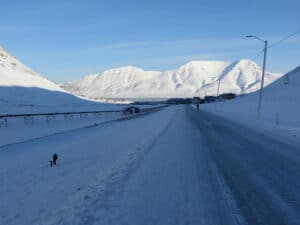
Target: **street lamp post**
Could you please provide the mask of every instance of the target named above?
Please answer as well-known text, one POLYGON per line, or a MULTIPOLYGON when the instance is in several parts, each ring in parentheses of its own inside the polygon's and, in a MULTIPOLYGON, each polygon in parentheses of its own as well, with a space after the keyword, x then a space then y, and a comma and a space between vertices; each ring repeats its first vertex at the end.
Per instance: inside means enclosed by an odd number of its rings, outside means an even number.
POLYGON ((254 38, 264 43, 264 52, 263 69, 262 74, 261 85, 259 93, 259 99, 257 113, 257 120, 259 119, 261 114, 261 110, 263 94, 264 82, 266 66, 267 51, 268 45, 268 41, 266 40, 264 40, 256 36, 252 35, 248 35, 247 38, 254 38))
POLYGON ((220 77, 218 81, 217 94, 217 99, 219 96, 219 92, 221 79, 220 77))

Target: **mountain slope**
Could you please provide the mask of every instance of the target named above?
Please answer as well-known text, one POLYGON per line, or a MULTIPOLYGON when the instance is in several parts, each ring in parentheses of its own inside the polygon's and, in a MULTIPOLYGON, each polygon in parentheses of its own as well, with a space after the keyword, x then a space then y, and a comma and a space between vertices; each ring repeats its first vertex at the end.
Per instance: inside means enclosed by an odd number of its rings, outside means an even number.
POLYGON ((19 61, 12 55, 4 49, 0 47, 0 104, 3 105, 49 105, 65 105, 80 104, 84 102, 83 100, 68 93, 64 90, 54 83, 48 80, 32 70, 19 61))
MULTIPOLYGON (((124 67, 113 69, 106 71, 101 74, 95 74, 84 77, 80 80, 67 82, 60 87, 75 94, 84 96, 95 99, 100 98, 160 98, 201 96, 206 95, 215 95, 217 91, 219 79, 220 79, 220 93, 231 92, 239 94, 251 92, 258 89, 261 77, 261 68, 254 62, 250 60, 240 60, 236 62, 231 63, 220 61, 192 61, 182 66, 177 70, 161 72, 157 71, 145 71, 141 69, 133 67, 124 67)), ((280 77, 280 74, 266 73, 266 85, 280 77)))
POLYGON ((0 86, 15 86, 30 87, 34 87, 41 88, 49 90, 66 92, 54 83, 46 79, 26 66, 9 53, 0 47, 0 86))

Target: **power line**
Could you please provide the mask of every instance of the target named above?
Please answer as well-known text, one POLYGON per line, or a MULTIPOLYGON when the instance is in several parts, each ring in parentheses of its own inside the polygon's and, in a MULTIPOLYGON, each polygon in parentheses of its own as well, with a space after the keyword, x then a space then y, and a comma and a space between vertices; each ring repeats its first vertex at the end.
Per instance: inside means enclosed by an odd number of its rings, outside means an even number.
MULTIPOLYGON (((300 29, 299 29, 294 32, 284 37, 278 41, 268 46, 270 47, 267 48, 271 48, 278 45, 292 37, 299 33, 300 33, 300 29)), ((264 51, 264 49, 262 49, 253 59, 254 62, 264 51)))
POLYGON ((262 49, 253 59, 254 62, 264 51, 264 49, 262 49))
POLYGON ((276 42, 270 45, 268 48, 271 48, 282 43, 283 42, 299 33, 300 33, 300 29, 299 29, 294 32, 290 34, 276 42))

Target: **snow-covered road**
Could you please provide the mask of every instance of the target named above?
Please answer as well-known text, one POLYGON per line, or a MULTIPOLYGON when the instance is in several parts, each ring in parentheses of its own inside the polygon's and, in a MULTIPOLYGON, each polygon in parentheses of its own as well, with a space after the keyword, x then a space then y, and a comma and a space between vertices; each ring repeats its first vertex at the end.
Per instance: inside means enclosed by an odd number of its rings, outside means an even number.
POLYGON ((143 225, 192 224, 214 225, 223 224, 300 225, 300 147, 254 130, 225 120, 217 116, 188 107, 179 106, 168 108, 159 112, 134 119, 70 132, 10 146, 0 149, 0 177, 1 181, 0 194, 0 224, 25 224, 50 224, 54 225, 81 224, 143 225), (59 153, 59 165, 55 168, 42 166, 54 151, 59 153))
POLYGON ((295 225, 300 223, 300 146, 295 143, 290 143, 277 137, 233 123, 208 113, 203 112, 195 114, 195 110, 190 110, 189 115, 199 128, 209 150, 211 156, 233 196, 240 213, 248 224, 291 224, 295 225))

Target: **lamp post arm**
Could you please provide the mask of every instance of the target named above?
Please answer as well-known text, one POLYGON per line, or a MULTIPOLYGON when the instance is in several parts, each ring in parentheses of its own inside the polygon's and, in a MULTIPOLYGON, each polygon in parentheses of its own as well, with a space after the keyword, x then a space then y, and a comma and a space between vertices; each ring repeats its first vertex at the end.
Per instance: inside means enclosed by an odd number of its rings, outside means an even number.
POLYGON ((250 38, 254 38, 262 42, 264 42, 266 41, 254 35, 249 35, 245 37, 250 38))

